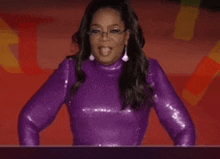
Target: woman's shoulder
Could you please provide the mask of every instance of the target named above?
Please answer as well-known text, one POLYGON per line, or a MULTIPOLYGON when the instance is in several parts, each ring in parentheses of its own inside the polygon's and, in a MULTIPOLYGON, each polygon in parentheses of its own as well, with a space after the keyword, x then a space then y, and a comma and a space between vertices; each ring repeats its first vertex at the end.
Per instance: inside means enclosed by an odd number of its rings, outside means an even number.
POLYGON ((69 74, 66 72, 69 72, 73 70, 75 70, 75 59, 71 56, 69 56, 67 57, 61 61, 58 65, 58 67, 53 71, 58 72, 62 73, 61 72, 64 74, 69 74))
MULTIPOLYGON (((74 71, 75 73, 76 69, 76 64, 77 64, 76 60, 76 56, 72 55, 73 56, 66 56, 66 57, 61 63, 61 64, 66 63, 68 66, 68 70, 72 72, 74 71)), ((86 60, 82 62, 82 69, 84 69, 84 71, 91 67, 91 61, 88 59, 86 59, 86 60)))
POLYGON ((148 56, 147 60, 148 58, 149 66, 149 72, 154 72, 159 69, 161 69, 161 67, 157 59, 153 58, 149 58, 148 56))
POLYGON ((147 58, 149 63, 151 64, 158 63, 158 60, 154 58, 148 57, 147 58))
MULTIPOLYGON (((69 61, 67 62, 73 67, 77 66, 76 65, 76 56, 74 55, 69 55, 71 56, 66 56, 66 57, 63 62, 69 61)), ((89 59, 85 59, 87 60, 83 61, 82 65, 83 69, 84 67, 91 64, 91 61, 89 59)))
POLYGON ((148 81, 152 83, 154 80, 154 82, 162 79, 163 78, 164 78, 165 73, 162 68, 157 59, 152 58, 148 58, 149 65, 148 70, 148 81))
POLYGON ((75 63, 76 59, 76 56, 72 55, 68 56, 66 56, 66 58, 62 61, 68 61, 69 62, 70 61, 75 63))
POLYGON ((69 68, 73 67, 74 68, 76 64, 76 57, 72 55, 73 56, 66 56, 66 57, 61 63, 61 64, 65 63, 69 65, 68 66, 69 68))

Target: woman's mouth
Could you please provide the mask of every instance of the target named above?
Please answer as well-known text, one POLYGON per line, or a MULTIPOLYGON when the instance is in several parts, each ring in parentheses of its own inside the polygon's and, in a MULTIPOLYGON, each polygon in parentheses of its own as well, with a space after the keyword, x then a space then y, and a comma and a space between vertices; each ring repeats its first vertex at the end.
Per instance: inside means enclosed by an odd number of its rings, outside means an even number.
POLYGON ((104 56, 105 56, 109 55, 112 49, 111 47, 99 47, 99 53, 104 56))

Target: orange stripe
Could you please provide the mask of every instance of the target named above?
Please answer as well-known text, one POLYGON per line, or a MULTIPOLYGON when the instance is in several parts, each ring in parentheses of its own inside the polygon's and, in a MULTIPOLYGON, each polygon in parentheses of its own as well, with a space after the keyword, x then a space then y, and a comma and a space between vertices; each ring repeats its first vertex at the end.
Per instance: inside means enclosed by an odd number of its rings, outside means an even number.
POLYGON ((181 6, 179 13, 177 16, 177 19, 175 25, 176 29, 175 30, 175 38, 177 39, 181 39, 186 41, 190 41, 193 38, 194 34, 194 28, 196 21, 197 18, 199 14, 199 8, 197 8, 189 6, 181 6))
POLYGON ((7 23, 5 23, 0 17, 0 64, 7 72, 14 73, 22 73, 22 71, 20 67, 17 59, 16 59, 11 51, 9 46, 11 45, 18 44, 18 37, 16 33, 14 33, 13 29, 9 27, 7 23))
POLYGON ((198 95, 206 89, 211 82, 213 78, 214 78, 216 74, 220 69, 220 64, 219 64, 214 60, 206 56, 206 57, 203 58, 197 67, 197 68, 191 77, 191 78, 186 84, 185 90, 186 89, 190 92, 195 95, 198 95))

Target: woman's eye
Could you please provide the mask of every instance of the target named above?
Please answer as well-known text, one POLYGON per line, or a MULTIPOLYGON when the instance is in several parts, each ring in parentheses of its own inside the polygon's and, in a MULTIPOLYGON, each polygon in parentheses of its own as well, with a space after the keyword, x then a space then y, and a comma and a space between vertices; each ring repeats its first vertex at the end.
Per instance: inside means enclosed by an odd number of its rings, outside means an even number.
POLYGON ((101 30, 97 30, 93 29, 95 30, 91 30, 91 33, 99 33, 100 31, 101 30))
POLYGON ((111 33, 120 33, 120 30, 118 29, 114 29, 109 32, 111 33))

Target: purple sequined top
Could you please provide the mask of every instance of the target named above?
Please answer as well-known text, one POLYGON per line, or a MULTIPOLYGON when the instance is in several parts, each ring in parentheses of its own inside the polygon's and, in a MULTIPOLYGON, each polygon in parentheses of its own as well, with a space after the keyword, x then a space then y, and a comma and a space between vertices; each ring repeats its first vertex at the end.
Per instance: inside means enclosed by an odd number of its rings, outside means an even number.
MULTIPOLYGON (((74 145, 111 146, 141 145, 145 135, 148 125, 148 119, 151 108, 149 107, 141 111, 134 111, 128 107, 124 111, 120 111, 121 107, 119 96, 119 90, 118 86, 119 78, 125 62, 120 59, 115 63, 109 66, 105 66, 95 60, 93 61, 87 60, 83 63, 82 67, 86 74, 86 79, 74 96, 73 100, 70 99, 71 86, 76 83, 75 64, 75 60, 70 58, 63 61, 37 93, 30 99, 22 110, 19 119, 18 125, 20 145, 40 145, 39 133, 50 125, 55 118, 63 103, 67 104, 70 120, 70 124, 74 138, 74 145)), ((190 117, 188 112, 183 103, 176 93, 161 67, 155 59, 149 58, 149 74, 146 78, 147 82, 155 89, 155 104, 154 108, 162 125, 165 129, 173 141, 175 145, 186 146, 195 145, 196 134, 194 125, 190 117)))

